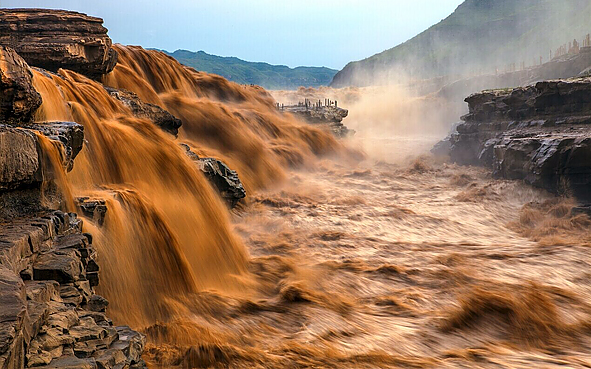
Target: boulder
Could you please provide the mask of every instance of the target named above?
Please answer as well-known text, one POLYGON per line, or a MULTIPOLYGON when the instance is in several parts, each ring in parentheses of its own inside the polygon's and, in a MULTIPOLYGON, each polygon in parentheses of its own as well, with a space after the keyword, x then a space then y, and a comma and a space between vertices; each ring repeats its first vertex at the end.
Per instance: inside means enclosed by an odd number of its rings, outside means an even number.
POLYGON ((246 197, 246 192, 238 176, 237 172, 232 170, 225 164, 221 161, 214 158, 200 158, 198 161, 199 167, 206 177, 217 189, 223 198, 233 207, 242 199, 246 197))
POLYGON ((19 123, 19 127, 0 123, 0 219, 8 219, 25 216, 32 213, 44 211, 49 207, 58 208, 64 199, 62 191, 53 181, 55 174, 53 168, 45 168, 44 163, 45 153, 41 147, 38 134, 45 134, 61 143, 63 150, 63 164, 66 170, 72 169, 75 157, 80 152, 83 142, 83 133, 82 126, 75 123, 63 122, 51 122, 39 124, 19 123), (46 186, 42 186, 45 181, 46 186))
POLYGON ((61 284, 74 282, 80 279, 84 272, 82 263, 79 255, 74 249, 68 252, 62 251, 54 251, 44 254, 38 256, 33 266, 33 280, 55 280, 61 284))
POLYGON ((85 197, 77 197, 76 200, 76 204, 82 214, 86 217, 93 220, 101 227, 104 223, 107 210, 106 202, 104 199, 100 199, 85 197))
POLYGON ((82 150, 83 140, 83 128, 79 124, 67 122, 54 122, 42 124, 23 124, 18 128, 0 123, 0 192, 25 187, 39 187, 44 178, 42 162, 42 153, 36 134, 32 131, 37 131, 62 143, 65 152, 64 165, 67 169, 72 169, 75 156, 82 150))
MULTIPOLYGON (((30 122, 36 110, 38 109, 42 102, 40 94, 35 90, 32 84, 32 74, 26 62, 12 49, 4 46, 0 46, 0 120, 7 123, 22 122, 30 122)), ((3 26, 0 21, 0 28, 3 26)))
POLYGON ((143 102, 136 94, 132 92, 114 89, 115 88, 105 87, 108 93, 114 98, 122 103, 132 111, 133 115, 139 118, 149 119, 156 125, 166 132, 176 136, 178 135, 178 130, 182 124, 181 120, 177 118, 167 111, 157 105, 143 102))
POLYGON ((87 309, 93 312, 106 312, 106 309, 109 303, 105 298, 99 295, 92 295, 89 300, 87 305, 87 309))
POLYGON ((71 11, 44 9, 0 9, 0 45, 11 47, 30 65, 56 72, 60 68, 68 69, 85 75, 91 78, 98 78, 114 69, 117 61, 117 53, 112 47, 112 42, 108 35, 102 19, 71 11))
POLYGON ((186 153, 192 160, 196 162, 200 170, 228 204, 231 208, 235 207, 240 200, 246 197, 246 192, 238 176, 237 172, 232 170, 225 164, 221 161, 213 158, 201 158, 191 150, 189 146, 185 144, 180 145, 185 149, 186 153))
POLYGON ((21 187, 40 185, 43 179, 40 151, 35 134, 25 130, 13 128, 5 125, 0 125, 0 191, 12 190, 21 187))
POLYGON ((112 346, 112 348, 122 350, 128 359, 132 364, 141 363, 141 356, 146 343, 146 337, 142 334, 137 332, 126 326, 120 326, 116 328, 119 338, 112 346))

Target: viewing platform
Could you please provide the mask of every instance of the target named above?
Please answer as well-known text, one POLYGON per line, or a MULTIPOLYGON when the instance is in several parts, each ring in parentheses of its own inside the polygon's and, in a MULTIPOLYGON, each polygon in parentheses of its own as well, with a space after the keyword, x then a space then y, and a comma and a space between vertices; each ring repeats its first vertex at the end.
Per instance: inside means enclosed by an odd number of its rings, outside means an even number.
POLYGON ((296 105, 287 106, 277 103, 277 109, 285 113, 290 113, 299 117, 311 124, 318 125, 322 125, 328 127, 335 136, 341 138, 348 137, 354 135, 355 131, 347 128, 342 122, 348 115, 348 110, 338 107, 338 102, 327 99, 323 101, 320 100, 313 102, 307 99, 303 102, 300 102, 296 105))

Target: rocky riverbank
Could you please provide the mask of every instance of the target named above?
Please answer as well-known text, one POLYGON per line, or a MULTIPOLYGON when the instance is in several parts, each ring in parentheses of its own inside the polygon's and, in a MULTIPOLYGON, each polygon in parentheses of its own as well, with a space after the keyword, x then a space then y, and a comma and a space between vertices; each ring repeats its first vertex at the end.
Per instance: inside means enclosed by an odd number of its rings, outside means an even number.
POLYGON ((585 203, 591 202, 591 77, 565 80, 555 80, 540 82, 534 85, 522 88, 486 91, 472 95, 465 100, 469 106, 469 113, 465 116, 449 139, 450 148, 449 155, 453 161, 461 164, 480 165, 492 168, 494 177, 522 180, 531 185, 542 188, 557 194, 573 196, 585 203))
POLYGON ((109 302, 93 290, 100 283, 98 255, 92 245, 92 235, 82 232, 83 221, 74 213, 57 209, 65 209, 67 200, 56 182, 61 170, 71 170, 84 142, 84 131, 82 126, 72 122, 51 122, 33 123, 34 112, 41 104, 41 98, 32 84, 32 74, 26 62, 13 50, 2 46, 0 50, 0 95, 3 101, 0 107, 0 166, 0 303, 0 368, 48 367, 91 368, 139 368, 144 366, 141 356, 145 342, 144 336, 125 326, 115 326, 105 313, 109 302), (54 166, 63 165, 64 169, 54 166))
MULTIPOLYGON (((74 205, 60 182, 60 172, 72 170, 85 142, 83 126, 72 122, 39 122, 34 118, 43 101, 34 86, 32 68, 48 76, 63 67, 96 79, 113 69, 118 59, 100 19, 73 12, 45 10, 0 10, 0 307, 0 369, 41 368, 145 368, 142 357, 146 337, 126 326, 115 326, 108 316, 108 301, 94 292, 100 280, 100 257, 92 245, 93 235, 83 232, 83 221, 75 212, 68 212, 74 205)), ((124 104, 136 117, 150 120, 164 131, 176 136, 182 121, 157 105, 146 103, 131 92, 106 88, 115 104, 124 104)), ((197 158, 197 166, 232 207, 246 194, 236 173, 217 160, 197 158)), ((105 200, 84 197, 76 199, 79 213, 99 226, 104 222, 107 210, 105 200)))

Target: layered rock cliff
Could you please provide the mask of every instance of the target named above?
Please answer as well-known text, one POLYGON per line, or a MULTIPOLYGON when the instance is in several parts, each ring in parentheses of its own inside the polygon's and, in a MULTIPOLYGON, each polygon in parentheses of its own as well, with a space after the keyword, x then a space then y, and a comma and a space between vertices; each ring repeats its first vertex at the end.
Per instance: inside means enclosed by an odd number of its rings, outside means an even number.
POLYGON ((62 367, 75 368, 137 368, 146 367, 141 358, 146 337, 126 326, 114 326, 107 314, 108 301, 94 292, 99 282, 100 269, 92 235, 82 232, 83 221, 74 213, 60 210, 68 207, 68 199, 59 183, 60 171, 72 169, 76 158, 84 145, 84 131, 81 125, 71 122, 33 122, 34 113, 41 104, 41 97, 33 86, 31 70, 27 64, 14 50, 1 46, 0 51, 0 95, 2 99, 0 107, 0 307, 0 369, 18 369, 27 367, 50 368, 62 367))
POLYGON ((68 69, 83 74, 92 78, 97 78, 113 69, 117 61, 117 52, 111 48, 112 42, 108 35, 102 19, 75 12, 43 9, 0 9, 0 44, 14 49, 29 65, 43 68, 52 71, 56 71, 61 68, 68 69))
POLYGON ((495 177, 523 180, 531 185, 542 188, 554 193, 573 196, 586 203, 591 202, 591 78, 574 78, 576 79, 546 81, 522 88, 486 91, 472 95, 465 100, 469 106, 469 111, 450 138, 451 149, 449 153, 452 160, 461 164, 473 164, 491 167, 495 177))
POLYGON ((34 113, 41 104, 41 96, 36 92, 32 86, 32 74, 24 60, 13 50, 4 46, 0 46, 0 88, 3 92, 0 96, 0 115, 4 121, 9 123, 14 122, 31 121, 34 113))
MULTIPOLYGON (((33 64, 37 73, 52 78, 63 78, 58 74, 51 73, 63 69, 69 69, 96 79, 113 69, 117 56, 102 24, 102 20, 73 12, 17 9, 0 11, 0 307, 0 369, 44 368, 141 368, 146 366, 141 358, 146 340, 143 335, 126 326, 115 326, 107 314, 108 301, 94 292, 100 281, 100 265, 91 234, 83 233, 83 221, 72 209, 98 226, 102 226, 108 210, 104 200, 90 197, 79 197, 74 204, 63 177, 63 172, 72 170, 85 143, 83 126, 73 122, 37 122, 43 99, 34 86, 33 64)), ((159 106, 144 102, 134 93, 105 87, 114 104, 121 104, 135 117, 150 121, 164 131, 176 136, 182 121, 159 106)), ((196 165, 232 207, 246 195, 236 173, 219 160, 198 158, 196 165)))

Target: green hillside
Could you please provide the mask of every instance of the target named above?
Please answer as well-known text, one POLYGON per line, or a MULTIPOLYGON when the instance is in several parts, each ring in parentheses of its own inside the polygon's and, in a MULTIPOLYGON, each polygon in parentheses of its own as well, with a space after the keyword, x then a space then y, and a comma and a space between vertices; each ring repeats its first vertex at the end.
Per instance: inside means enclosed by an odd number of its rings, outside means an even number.
POLYGON ((416 78, 429 78, 448 75, 471 75, 494 72, 497 68, 501 71, 511 63, 531 65, 542 56, 545 63, 549 58, 550 50, 554 50, 575 38, 581 41, 584 35, 591 32, 591 1, 587 0, 466 0, 452 15, 407 42, 361 61, 350 63, 334 77, 331 86, 338 87, 353 85, 378 85, 398 80, 402 76, 416 78))
POLYGON ((286 66, 255 62, 249 62, 233 57, 222 57, 208 54, 202 51, 194 52, 183 50, 178 50, 172 53, 163 51, 173 57, 183 64, 194 68, 200 71, 217 74, 231 81, 242 84, 252 84, 259 85, 267 89, 296 89, 301 86, 308 87, 312 87, 327 86, 338 71, 324 67, 304 67, 290 68, 286 66))

